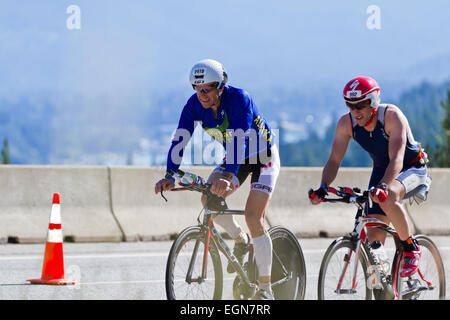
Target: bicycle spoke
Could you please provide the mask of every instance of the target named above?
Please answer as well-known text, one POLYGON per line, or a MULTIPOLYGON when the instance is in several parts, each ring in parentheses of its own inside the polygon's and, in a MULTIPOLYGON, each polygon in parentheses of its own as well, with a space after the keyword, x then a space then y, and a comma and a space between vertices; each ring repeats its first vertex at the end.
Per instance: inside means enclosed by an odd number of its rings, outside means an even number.
POLYGON ((321 268, 321 273, 319 276, 319 299, 330 300, 362 300, 370 298, 370 292, 367 288, 365 272, 366 268, 359 259, 355 259, 355 253, 352 249, 352 244, 348 241, 343 241, 335 244, 324 258, 321 268), (353 288, 355 264, 357 262, 358 264, 355 282, 355 287, 353 288))
POLYGON ((222 280, 221 269, 218 269, 217 264, 220 264, 220 260, 212 258, 211 253, 208 251, 207 268, 206 278, 202 277, 202 272, 203 268, 205 247, 203 234, 194 230, 191 234, 187 233, 181 241, 176 242, 174 249, 171 253, 169 269, 166 279, 169 294, 169 298, 181 300, 201 300, 206 299, 210 300, 215 298, 218 293, 218 285, 221 286, 222 280))
MULTIPOLYGON (((198 278, 201 279, 202 265, 202 259, 198 259, 192 260, 192 254, 194 247, 193 243, 188 242, 179 252, 178 259, 176 266, 176 272, 174 272, 174 281, 176 281, 180 284, 176 287, 178 293, 185 292, 185 296, 181 295, 178 299, 211 299, 214 289, 214 284, 213 280, 209 283, 206 281, 199 283, 198 278), (192 273, 191 280, 198 280, 190 283, 188 283, 185 279, 190 266, 192 267, 192 273), (193 245, 192 248, 186 245, 193 245)), ((197 254, 204 251, 203 246, 201 247, 197 254)))

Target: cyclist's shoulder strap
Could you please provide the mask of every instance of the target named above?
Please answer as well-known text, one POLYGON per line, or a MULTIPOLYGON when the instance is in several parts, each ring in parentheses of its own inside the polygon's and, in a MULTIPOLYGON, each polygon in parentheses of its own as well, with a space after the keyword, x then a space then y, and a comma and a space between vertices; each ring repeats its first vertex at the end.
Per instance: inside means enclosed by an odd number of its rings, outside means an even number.
POLYGON ((380 104, 378 108, 378 120, 382 126, 383 128, 385 124, 385 114, 388 107, 388 105, 386 104, 380 104))
POLYGON ((348 112, 348 115, 351 121, 352 129, 354 129, 357 125, 357 123, 353 117, 352 118, 351 112, 348 112))

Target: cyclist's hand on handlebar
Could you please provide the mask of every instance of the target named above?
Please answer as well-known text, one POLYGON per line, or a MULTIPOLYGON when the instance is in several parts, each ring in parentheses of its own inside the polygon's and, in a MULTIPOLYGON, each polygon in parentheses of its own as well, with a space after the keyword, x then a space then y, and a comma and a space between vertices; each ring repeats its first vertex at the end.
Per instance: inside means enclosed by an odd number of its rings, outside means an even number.
POLYGON ((323 185, 314 191, 311 187, 311 189, 309 189, 308 194, 310 201, 313 205, 315 205, 319 204, 324 201, 325 196, 329 195, 328 194, 326 186, 323 186, 323 185))
POLYGON ((372 200, 377 203, 381 203, 385 201, 387 199, 387 195, 388 193, 386 184, 382 183, 381 183, 374 187, 370 188, 370 195, 372 200))
POLYGON ((162 191, 168 191, 172 190, 175 186, 174 180, 173 182, 172 180, 165 178, 162 179, 156 183, 155 188, 155 194, 157 194, 161 192, 162 191))
POLYGON ((220 197, 223 197, 228 191, 232 190, 231 186, 231 182, 227 179, 221 178, 214 180, 212 184, 210 189, 211 193, 212 193, 220 197))

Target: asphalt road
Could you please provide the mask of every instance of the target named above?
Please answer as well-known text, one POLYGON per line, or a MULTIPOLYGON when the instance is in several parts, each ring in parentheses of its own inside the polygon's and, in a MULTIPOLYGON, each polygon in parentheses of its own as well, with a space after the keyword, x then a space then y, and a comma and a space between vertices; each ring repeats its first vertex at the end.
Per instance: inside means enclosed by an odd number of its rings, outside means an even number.
MULTIPOLYGON (((80 284, 73 286, 31 285, 26 279, 40 278, 42 269, 44 249, 44 244, 27 245, 23 244, 8 244, 0 245, 0 300, 7 300, 41 299, 50 300, 91 300, 95 299, 106 300, 139 300, 143 299, 154 300, 166 299, 164 280, 166 261, 172 242, 164 242, 99 243, 64 243, 64 257, 66 278, 79 280, 80 284)), ((306 300, 317 300, 317 284, 319 268, 324 252, 333 239, 323 238, 315 239, 299 239, 306 261, 307 277, 306 300)), ((450 237, 440 237, 436 236, 432 238, 439 247, 446 268, 447 290, 447 300, 450 296, 448 281, 450 277, 450 237)), ((233 275, 225 274, 224 299, 232 299, 231 285, 234 279, 233 275)), ((387 244, 388 253, 393 249, 387 244)))

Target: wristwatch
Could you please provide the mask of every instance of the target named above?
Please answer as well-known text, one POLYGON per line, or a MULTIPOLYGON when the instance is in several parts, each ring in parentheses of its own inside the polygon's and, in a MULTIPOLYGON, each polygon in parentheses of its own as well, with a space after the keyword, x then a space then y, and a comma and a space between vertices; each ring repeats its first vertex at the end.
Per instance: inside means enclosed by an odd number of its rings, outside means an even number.
POLYGON ((175 178, 173 176, 173 171, 167 171, 165 175, 165 179, 172 180, 170 181, 175 182, 175 178))
POLYGON ((384 190, 385 191, 387 191, 387 185, 384 183, 379 183, 377 186, 377 188, 380 188, 384 190))

